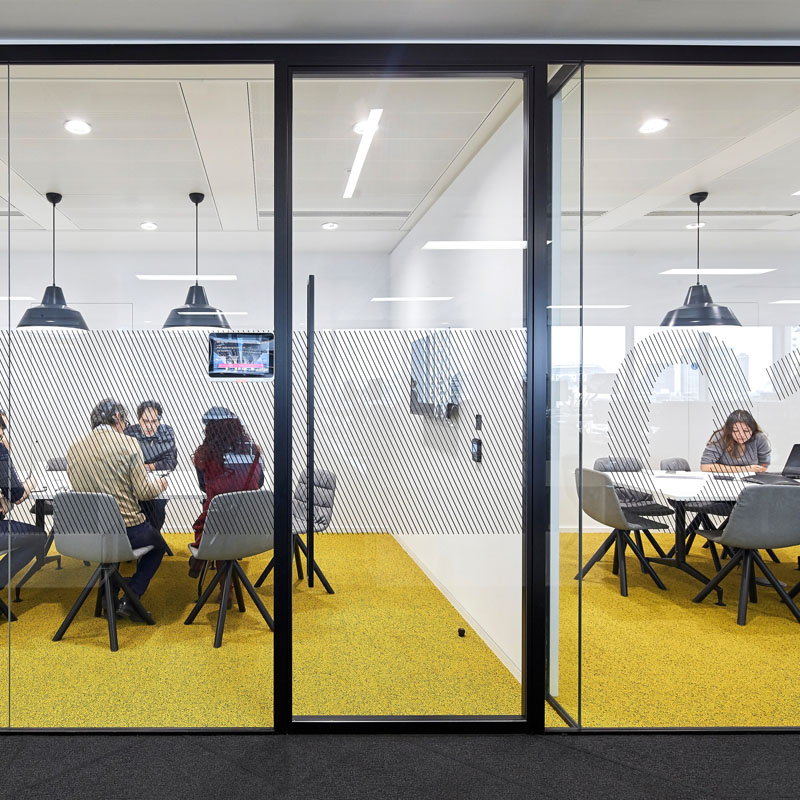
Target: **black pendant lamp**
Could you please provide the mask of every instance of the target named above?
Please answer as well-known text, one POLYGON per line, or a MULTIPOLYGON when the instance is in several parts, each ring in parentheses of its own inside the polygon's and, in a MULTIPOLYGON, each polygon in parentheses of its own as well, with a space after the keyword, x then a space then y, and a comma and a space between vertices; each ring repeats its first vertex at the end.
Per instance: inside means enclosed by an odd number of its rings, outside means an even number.
POLYGON ((230 325, 221 311, 209 304, 205 288, 199 284, 199 240, 198 236, 199 228, 199 205, 204 199, 204 193, 193 192, 189 194, 189 198, 195 205, 195 270, 196 280, 195 285, 190 287, 184 305, 171 310, 163 326, 164 329, 177 329, 181 328, 190 329, 207 328, 230 329, 230 325))
POLYGON ((62 195, 55 192, 48 192, 45 197, 52 205, 52 284, 46 288, 41 304, 31 307, 25 311, 18 324, 17 328, 40 328, 70 330, 88 330, 88 326, 80 312, 67 306, 63 290, 56 283, 56 238, 55 207, 62 199, 62 195))
POLYGON ((697 239, 697 283, 689 288, 683 305, 668 312, 662 321, 660 326, 704 326, 721 325, 742 326, 733 312, 727 307, 713 302, 707 285, 700 283, 700 205, 708 196, 708 192, 696 192, 689 195, 689 200, 697 205, 697 217, 696 221, 697 239))

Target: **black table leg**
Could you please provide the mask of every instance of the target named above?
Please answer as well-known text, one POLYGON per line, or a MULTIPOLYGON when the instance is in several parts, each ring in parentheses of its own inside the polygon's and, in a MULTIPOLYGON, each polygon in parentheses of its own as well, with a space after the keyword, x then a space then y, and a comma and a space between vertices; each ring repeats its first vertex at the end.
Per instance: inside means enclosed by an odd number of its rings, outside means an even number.
MULTIPOLYGON (((684 501, 674 501, 676 525, 675 534, 675 550, 673 558, 666 558, 657 557, 648 559, 651 563, 655 563, 676 568, 691 576, 704 584, 708 584, 711 579, 686 562, 686 510, 684 501)), ((722 601, 722 589, 718 586, 714 588, 717 593, 717 605, 724 605, 722 601)))
MULTIPOLYGON (((57 566, 56 569, 61 569, 61 555, 56 555, 50 556, 48 553, 54 541, 54 535, 52 529, 47 536, 46 541, 41 554, 37 555, 32 565, 15 587, 15 593, 14 602, 21 602, 20 591, 23 585, 39 570, 48 563, 56 562, 57 566)), ((36 499, 34 502, 35 523, 38 528, 45 531, 45 505, 46 501, 42 499, 36 499)))

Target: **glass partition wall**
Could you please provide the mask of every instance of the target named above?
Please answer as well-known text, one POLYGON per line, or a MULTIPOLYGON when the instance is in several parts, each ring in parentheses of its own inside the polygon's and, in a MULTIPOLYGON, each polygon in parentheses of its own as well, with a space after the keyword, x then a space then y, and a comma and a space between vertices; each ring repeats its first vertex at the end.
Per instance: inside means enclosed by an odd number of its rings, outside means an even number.
POLYGON ((524 251, 522 82, 514 77, 383 79, 308 74, 293 80, 293 127, 294 435, 294 473, 299 553, 293 588, 293 712, 296 717, 521 717, 522 704, 522 436, 526 344, 522 313, 524 251), (306 497, 308 474, 314 474, 314 560, 319 572, 308 582, 306 497))
POLYGON ((269 336, 240 336, 272 332, 272 70, 270 66, 83 66, 11 67, 10 144, 3 139, 3 226, 11 226, 8 279, 3 271, 3 408, 8 410, 11 461, 24 489, 9 515, 20 532, 38 528, 42 540, 34 558, 12 577, 6 600, 18 618, 10 627, 8 723, 14 728, 266 728, 272 725, 272 633, 257 604, 272 612, 270 585, 249 596, 246 578, 253 582, 272 556, 273 404, 269 336), (241 558, 242 575, 230 573, 231 559, 241 558))
MULTIPOLYGON (((267 728, 273 723, 273 396, 273 69, 243 65, 12 66, 0 68, 0 310, 1 478, 6 501, 2 599, 13 615, 0 663, 7 673, 5 728, 267 728), (131 499, 103 512, 87 494, 112 494, 116 475, 131 499), (134 534, 132 550, 125 529, 148 524, 162 534, 134 534), (99 439, 128 455, 115 463, 99 439), (122 603, 122 582, 137 596, 122 603)), ((552 98, 549 338, 550 507, 546 724, 553 729, 796 726, 794 592, 800 546, 792 536, 792 486, 762 488, 718 471, 730 461, 779 473, 796 443, 800 286, 793 275, 799 186, 793 185, 800 71, 790 67, 584 66, 552 98), (749 503, 762 503, 780 538, 742 547, 742 516, 749 503)), ((523 294, 526 130, 520 77, 497 73, 423 78, 301 72, 293 80, 292 192, 293 230, 292 675, 293 719, 522 719, 523 702, 523 464, 526 345, 523 294)))
MULTIPOLYGON (((9 159, 8 115, 9 107, 8 67, 0 64, 0 289, 0 314, 2 334, 2 346, 0 350, 0 406, 4 410, 9 407, 10 384, 9 377, 8 322, 11 305, 9 246, 9 235, 13 209, 9 201, 9 189, 10 173, 8 169, 9 159)), ((0 608, 0 624, 5 624, 8 638, 0 648, 0 667, 4 675, 8 675, 11 628, 7 620, 11 613, 10 558, 11 544, 7 535, 0 543, 0 553, 2 557, 0 564, 0 583, 4 588, 0 594, 3 604, 0 608)), ((9 687, 7 681, 0 681, 0 702, 4 709, 8 708, 9 687)), ((8 482, 9 472, 8 464, 0 467, 0 482, 8 482)), ((9 724, 7 713, 0 712, 0 727, 7 728, 9 724)))
POLYGON ((798 701, 793 667, 798 651, 796 612, 780 593, 797 585, 800 542, 792 523, 796 488, 756 486, 742 479, 765 467, 780 474, 798 438, 796 320, 800 291, 795 267, 799 192, 795 176, 800 73, 796 68, 724 67, 587 66, 554 100, 554 143, 551 376, 552 512, 551 553, 561 544, 551 572, 551 604, 561 611, 550 649, 558 658, 557 701, 584 727, 632 727, 797 726, 798 701), (719 594, 705 585, 724 568, 719 594), (747 506, 762 509, 745 524, 747 506))

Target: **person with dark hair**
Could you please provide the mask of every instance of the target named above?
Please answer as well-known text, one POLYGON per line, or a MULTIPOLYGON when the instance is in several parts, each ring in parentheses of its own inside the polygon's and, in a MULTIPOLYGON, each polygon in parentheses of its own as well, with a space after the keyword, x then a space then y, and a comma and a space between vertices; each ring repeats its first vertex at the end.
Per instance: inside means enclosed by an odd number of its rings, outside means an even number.
POLYGON ((5 410, 0 409, 0 444, 4 445, 10 452, 11 445, 7 435, 8 423, 8 419, 5 410))
MULTIPOLYGON (((194 545, 199 547, 209 506, 214 497, 219 494, 260 488, 264 481, 260 448, 253 441, 235 413, 224 407, 211 407, 202 417, 205 427, 204 440, 195 452, 193 460, 196 468, 200 487, 206 494, 202 512, 194 524, 195 538, 194 545)), ((191 577, 199 577, 203 563, 191 556, 189 573, 191 577)))
MULTIPOLYGON (((127 424, 125 407, 110 398, 100 402, 91 413, 91 432, 71 444, 67 453, 67 473, 71 487, 78 492, 99 492, 112 495, 117 501, 133 549, 149 546, 154 548, 139 559, 135 573, 129 582, 131 590, 140 597, 144 594, 166 551, 166 543, 160 534, 146 519, 139 505, 140 500, 154 499, 167 488, 166 479, 153 477, 145 467, 141 447, 130 437, 123 434, 127 424)), ((123 597, 117 604, 117 615, 137 620, 139 616, 127 598, 123 597)))
POLYGON ((7 435, 8 421, 5 411, 0 411, 0 552, 4 556, 0 562, 0 590, 6 586, 9 576, 13 576, 38 555, 42 555, 46 540, 45 532, 32 524, 6 519, 11 506, 20 504, 27 500, 36 483, 31 479, 21 481, 11 460, 9 449, 10 445, 7 435), (10 565, 5 564, 8 559, 10 565))
MULTIPOLYGON (((136 439, 141 447, 146 469, 152 471, 173 471, 177 465, 177 450, 173 428, 162 422, 163 408, 160 403, 154 400, 144 400, 138 407, 136 413, 138 423, 125 427, 125 434, 136 439)), ((161 531, 165 521, 167 500, 163 497, 140 502, 140 506, 148 521, 156 530, 161 531)))
POLYGON ((751 414, 744 410, 735 410, 727 418, 722 428, 713 433, 706 446, 701 458, 701 470, 705 472, 765 472, 768 468, 771 458, 771 447, 767 438, 751 414))

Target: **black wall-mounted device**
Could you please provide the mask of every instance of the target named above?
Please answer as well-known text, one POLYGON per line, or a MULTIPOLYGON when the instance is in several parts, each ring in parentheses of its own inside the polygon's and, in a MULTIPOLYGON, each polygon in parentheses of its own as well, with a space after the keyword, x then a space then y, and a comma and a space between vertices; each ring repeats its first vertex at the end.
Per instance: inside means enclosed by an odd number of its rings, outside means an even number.
POLYGON ((471 456, 473 461, 478 462, 482 461, 482 444, 481 440, 477 438, 473 438, 471 446, 471 456))

